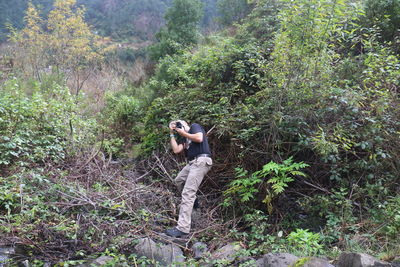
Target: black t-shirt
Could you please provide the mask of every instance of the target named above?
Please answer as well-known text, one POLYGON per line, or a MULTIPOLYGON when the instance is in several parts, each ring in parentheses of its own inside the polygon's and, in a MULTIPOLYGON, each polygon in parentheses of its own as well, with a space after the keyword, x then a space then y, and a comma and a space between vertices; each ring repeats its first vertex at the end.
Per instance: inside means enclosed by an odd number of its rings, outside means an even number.
POLYGON ((186 157, 190 160, 200 154, 210 154, 211 156, 211 152, 209 146, 207 137, 205 132, 201 125, 195 123, 191 125, 189 132, 191 134, 193 134, 201 132, 203 133, 203 141, 200 143, 195 142, 191 141, 187 150, 186 157))

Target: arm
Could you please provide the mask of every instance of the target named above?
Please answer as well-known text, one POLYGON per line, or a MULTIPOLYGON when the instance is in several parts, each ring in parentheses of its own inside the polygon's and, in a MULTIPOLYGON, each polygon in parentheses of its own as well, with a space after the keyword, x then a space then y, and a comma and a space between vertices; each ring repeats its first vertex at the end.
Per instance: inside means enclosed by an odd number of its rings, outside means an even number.
POLYGON ((185 130, 177 128, 178 129, 175 129, 178 134, 182 136, 191 140, 196 143, 200 143, 203 142, 203 133, 200 133, 202 132, 192 134, 185 132, 185 130))
POLYGON ((171 144, 172 149, 175 154, 178 154, 182 152, 184 148, 184 145, 182 144, 177 144, 175 137, 173 136, 173 132, 171 132, 170 144, 171 144))
POLYGON ((184 145, 182 144, 178 144, 174 136, 174 130, 176 129, 175 125, 176 124, 171 122, 169 126, 170 130, 170 141, 171 147, 174 153, 177 154, 181 153, 184 149, 184 145))
POLYGON ((187 138, 194 142, 199 143, 201 143, 203 140, 203 133, 201 132, 196 133, 192 134, 188 133, 184 130, 183 129, 175 128, 176 132, 183 137, 187 138))

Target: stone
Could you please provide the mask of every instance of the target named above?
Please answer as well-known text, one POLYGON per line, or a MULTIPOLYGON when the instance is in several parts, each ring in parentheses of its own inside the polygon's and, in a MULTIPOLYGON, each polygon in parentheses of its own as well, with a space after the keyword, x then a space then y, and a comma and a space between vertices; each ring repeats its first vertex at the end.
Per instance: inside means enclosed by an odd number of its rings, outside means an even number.
POLYGON ((193 244, 192 248, 194 256, 194 259, 199 259, 203 257, 204 255, 208 250, 207 244, 206 244, 202 242, 195 242, 197 243, 193 244))
POLYGON ((105 265, 109 262, 113 260, 113 257, 107 256, 102 256, 98 258, 91 262, 90 266, 101 266, 105 265))
POLYGON ((336 265, 339 267, 390 267, 391 265, 390 263, 379 260, 369 255, 362 253, 342 253, 339 258, 338 262, 336 265))
POLYGON ((15 253, 14 248, 10 247, 0 247, 0 266, 6 265, 6 264, 10 259, 11 255, 15 253))
MULTIPOLYGON (((335 267, 334 265, 330 264, 327 260, 319 258, 311 257, 313 258, 302 258, 307 260, 300 266, 305 267, 335 267)), ((302 260, 303 259, 301 259, 297 261, 297 263, 302 260)))
POLYGON ((287 253, 269 253, 267 254, 266 254, 261 258, 256 261, 257 266, 260 267, 287 267, 293 265, 299 259, 297 256, 287 253))
POLYGON ((181 249, 177 245, 173 244, 163 244, 154 242, 151 238, 143 238, 139 240, 139 243, 135 247, 135 252, 140 256, 144 256, 148 258, 159 262, 164 265, 169 266, 175 263, 181 263, 185 261, 185 258, 181 249))
POLYGON ((261 259, 256 260, 255 267, 264 267, 265 266, 264 263, 264 258, 259 258, 261 259))
POLYGON ((79 267, 88 267, 103 266, 112 261, 113 259, 113 257, 107 256, 100 256, 99 258, 92 260, 90 260, 82 264, 76 266, 79 267))
POLYGON ((154 240, 158 243, 171 244, 179 245, 182 247, 183 247, 187 248, 187 244, 189 240, 189 235, 178 238, 169 236, 163 233, 160 233, 156 236, 154 236, 154 240))
POLYGON ((235 261, 234 260, 235 258, 237 253, 241 248, 239 244, 235 243, 231 243, 222 247, 213 253, 211 257, 212 260, 225 260, 229 262, 235 261))

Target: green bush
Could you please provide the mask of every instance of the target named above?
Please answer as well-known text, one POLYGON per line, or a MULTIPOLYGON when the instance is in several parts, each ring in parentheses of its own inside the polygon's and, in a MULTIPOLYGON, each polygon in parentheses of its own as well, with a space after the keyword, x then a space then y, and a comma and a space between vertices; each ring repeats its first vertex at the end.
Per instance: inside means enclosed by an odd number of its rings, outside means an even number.
MULTIPOLYGON (((288 158, 290 159, 284 160, 281 165, 272 161, 264 165, 262 169, 251 174, 241 168, 236 168, 236 179, 231 182, 228 189, 223 192, 226 197, 224 203, 226 206, 231 205, 232 199, 234 197, 239 197, 239 202, 244 203, 251 201, 257 201, 256 197, 261 190, 262 192, 261 198, 263 198, 262 202, 266 204, 268 212, 271 214, 273 209, 272 205, 272 201, 275 197, 283 192, 287 188, 289 183, 294 181, 294 176, 306 176, 300 169, 310 166, 302 162, 298 163, 293 162, 293 158, 288 158)), ((250 203, 246 206, 252 206, 250 203)))
POLYGON ((365 16, 363 20, 363 26, 370 27, 377 26, 381 34, 381 39, 384 41, 394 41, 395 37, 398 36, 400 27, 400 0, 368 0, 364 2, 365 16))
POLYGON ((40 85, 36 83, 33 88, 29 88, 29 94, 24 91, 20 86, 20 81, 13 79, 6 82, 0 89, 0 165, 5 166, 9 166, 15 164, 23 164, 37 162, 43 162, 47 160, 60 160, 73 151, 68 149, 68 145, 77 142, 82 142, 88 137, 89 131, 82 132, 81 126, 90 124, 90 121, 84 121, 77 115, 77 106, 75 102, 75 98, 70 94, 67 88, 54 84, 50 91, 45 92, 41 92, 40 85))
POLYGON ((150 152, 167 144, 168 134, 167 124, 172 119, 181 118, 202 124, 207 130, 215 126, 209 138, 216 162, 223 162, 224 169, 216 169, 220 190, 226 192, 226 196, 238 202, 243 211, 249 212, 264 199, 268 203, 273 192, 283 192, 275 201, 283 215, 292 216, 299 225, 300 218, 289 209, 294 208, 313 217, 323 217, 309 229, 322 228, 321 240, 324 244, 347 248, 352 237, 364 231, 365 217, 379 218, 382 214, 390 214, 393 219, 388 230, 392 239, 397 226, 396 216, 388 204, 386 213, 377 208, 397 192, 399 172, 398 161, 400 148, 399 95, 399 57, 392 45, 380 42, 379 30, 364 27, 361 20, 364 9, 353 1, 305 0, 283 1, 263 0, 257 2, 253 11, 245 20, 245 24, 236 28, 238 34, 228 37, 222 34, 208 38, 206 44, 174 56, 167 56, 160 60, 154 75, 144 87, 155 92, 155 99, 144 113, 143 120, 146 131, 142 139, 145 151, 150 152), (309 165, 304 172, 307 176, 307 180, 300 176, 294 182, 291 175, 281 176, 281 169, 289 167, 281 165, 264 175, 259 172, 267 162, 283 162, 291 156, 309 165), (269 10, 269 6, 279 6, 276 13, 269 10), (277 176, 272 185, 265 179, 277 176), (283 190, 289 182, 292 190, 283 190))
POLYGON ((323 247, 320 243, 320 235, 317 233, 313 233, 306 229, 297 229, 290 233, 287 237, 288 242, 292 249, 300 256, 313 256, 320 255, 322 251, 323 247))

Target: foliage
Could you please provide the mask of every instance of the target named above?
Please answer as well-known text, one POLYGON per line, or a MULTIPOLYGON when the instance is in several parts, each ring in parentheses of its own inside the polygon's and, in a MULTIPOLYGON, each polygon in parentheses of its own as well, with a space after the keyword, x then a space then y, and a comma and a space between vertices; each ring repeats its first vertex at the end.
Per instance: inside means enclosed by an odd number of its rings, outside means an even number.
POLYGON ((157 43, 150 48, 151 58, 158 59, 167 55, 172 55, 186 47, 196 43, 198 38, 198 25, 203 15, 201 2, 198 0, 174 0, 172 6, 167 11, 165 15, 166 22, 166 26, 162 28, 156 35, 157 43))
POLYGON ((248 253, 251 255, 256 255, 261 254, 268 251, 276 251, 283 248, 283 243, 279 243, 284 240, 279 238, 282 236, 273 236, 269 234, 271 226, 268 216, 259 210, 251 210, 242 218, 248 227, 247 231, 240 232, 236 229, 232 229, 230 234, 236 239, 241 240, 247 245, 248 249, 248 253))
POLYGON ((7 40, 7 35, 10 33, 8 27, 11 26, 14 28, 21 29, 24 27, 24 23, 23 18, 26 11, 28 7, 28 3, 32 3, 34 5, 39 5, 43 8, 43 12, 47 14, 52 5, 55 0, 15 0, 12 5, 5 1, 0 2, 0 42, 3 42, 7 40))
POLYGON ((314 256, 319 255, 322 251, 323 246, 320 243, 320 235, 317 233, 313 233, 306 229, 307 230, 301 229, 296 229, 296 231, 291 232, 287 237, 288 242, 291 247, 298 255, 303 256, 314 256))
POLYGON ((238 30, 236 38, 240 41, 247 43, 251 40, 260 44, 265 47, 270 46, 272 47, 271 43, 273 43, 273 35, 277 32, 279 25, 279 20, 278 16, 279 12, 283 7, 284 3, 278 0, 258 0, 252 5, 255 5, 249 14, 243 19, 241 24, 238 24, 238 30))
POLYGON ((400 200, 399 196, 390 197, 390 198, 379 206, 380 212, 378 212, 379 216, 377 216, 378 221, 384 224, 384 228, 380 231, 382 235, 388 236, 389 238, 394 240, 398 242, 398 236, 400 232, 400 212, 398 208, 397 208, 399 204, 400 200))
POLYGON ((106 120, 108 120, 108 123, 112 123, 114 125, 110 127, 117 129, 126 129, 131 130, 134 125, 139 122, 142 115, 142 111, 139 100, 135 97, 130 97, 126 95, 112 95, 110 94, 106 96, 106 108, 103 112, 106 120))
MULTIPOLYGON (((394 42, 385 42, 382 34, 396 16, 382 17, 385 25, 369 25, 364 21, 370 14, 369 7, 350 0, 260 0, 251 2, 253 8, 249 15, 241 20, 242 24, 230 28, 230 32, 218 33, 208 37, 193 50, 196 34, 184 27, 187 17, 174 15, 183 10, 170 9, 167 26, 158 34, 174 52, 163 55, 156 67, 154 75, 140 87, 106 95, 106 105, 99 120, 103 125, 102 145, 108 155, 123 156, 122 150, 140 142, 145 153, 155 155, 167 174, 175 164, 168 155, 162 155, 168 142, 168 121, 178 118, 200 123, 209 131, 209 140, 216 165, 209 174, 211 179, 204 182, 207 203, 219 203, 224 191, 227 204, 237 204, 234 209, 224 208, 212 210, 230 225, 235 225, 229 237, 242 241, 247 250, 240 252, 247 256, 273 251, 291 251, 311 255, 320 254, 323 248, 339 250, 361 250, 376 253, 398 247, 399 225, 398 202, 400 134, 399 83, 400 59, 394 42)), ((39 235, 41 218, 49 219, 47 225, 53 239, 58 236, 65 240, 83 240, 72 248, 78 258, 77 246, 87 253, 104 251, 114 245, 103 237, 113 235, 137 225, 151 222, 156 213, 132 204, 146 200, 133 198, 142 191, 141 185, 132 185, 128 170, 115 170, 102 152, 94 148, 90 167, 82 163, 64 169, 29 172, 16 165, 44 166, 43 162, 62 161, 66 153, 85 144, 87 129, 75 103, 63 87, 50 86, 41 75, 42 83, 9 81, 1 95, 0 111, 14 108, 16 117, 9 111, 0 124, 5 137, 1 157, 6 175, 1 181, 0 208, 5 218, 0 226, 4 233, 16 232, 21 236, 40 242, 47 239, 39 235), (70 183, 51 184, 55 176, 62 179, 70 172, 70 183), (77 119, 72 125, 74 137, 70 136, 69 118, 77 119), (73 203, 62 210, 57 208, 66 203, 73 203), (47 204, 52 201, 57 203, 55 209, 47 204), (115 193, 110 188, 127 191, 115 193), (121 179, 113 179, 120 171, 121 179)), ((147 182, 159 185, 159 172, 152 158, 147 158, 149 169, 145 170, 147 182)), ((43 19, 31 8, 29 25, 40 25, 43 19)), ((167 192, 163 187, 160 198, 149 197, 165 210, 168 203, 163 197, 167 192)), ((30 59, 39 59, 40 43, 27 53, 30 59)), ((41 28, 31 26, 28 36, 40 36, 41 28)), ((129 263, 115 250, 109 250, 121 264, 129 263)), ((127 58, 136 56, 127 49, 127 58)), ((60 68, 61 76, 70 73, 60 68)), ((142 171, 141 166, 132 167, 135 171, 142 171)), ((44 40, 28 38, 32 43, 44 40)), ((144 230, 142 224, 135 234, 144 230)), ((220 238, 213 232, 212 239, 220 238)))
POLYGON ((241 168, 236 168, 236 179, 231 182, 228 189, 223 193, 227 197, 224 203, 229 206, 232 196, 238 195, 240 202, 244 203, 254 199, 261 188, 263 191, 263 201, 267 206, 268 211, 271 215, 273 209, 272 204, 273 198, 282 193, 288 185, 289 183, 294 181, 294 176, 305 176, 305 174, 299 170, 308 166, 310 166, 302 162, 296 164, 291 157, 290 159, 285 160, 280 164, 271 161, 260 170, 255 172, 250 175, 246 171, 241 168), (266 184, 270 184, 272 188, 266 188, 266 184), (266 181, 263 179, 268 178, 266 181))
POLYGON ((85 125, 92 126, 90 120, 84 122, 76 112, 78 108, 75 102, 75 98, 71 95, 66 87, 53 84, 51 88, 44 92, 40 88, 41 84, 34 83, 29 92, 25 92, 21 81, 14 79, 0 87, 0 132, 1 136, 0 147, 0 167, 8 166, 16 164, 21 165, 34 162, 39 162, 43 163, 47 160, 60 160, 65 158, 67 154, 73 153, 73 150, 67 151, 68 145, 76 143, 82 145, 87 141, 85 135, 89 137, 89 132, 85 125), (83 129, 85 133, 80 132, 83 129))
POLYGON ((250 5, 247 0, 218 0, 217 5, 220 16, 218 18, 221 24, 226 26, 238 21, 239 21, 245 17, 248 13, 250 9, 250 5))
POLYGON ((75 87, 76 94, 78 94, 88 77, 81 77, 80 71, 84 68, 93 67, 96 61, 101 60, 106 50, 103 50, 99 37, 91 32, 90 27, 84 22, 84 8, 75 8, 76 0, 71 0, 67 1, 55 1, 54 8, 49 14, 47 20, 43 20, 40 16, 38 10, 30 3, 25 18, 26 24, 25 28, 20 31, 13 30, 10 40, 16 43, 27 52, 28 58, 22 61, 20 68, 24 69, 29 66, 32 73, 39 81, 41 77, 48 69, 63 77, 68 70, 73 73, 71 78, 69 74, 65 77, 73 80, 75 87))
MULTIPOLYGON (((85 21, 89 24, 93 26, 94 30, 103 36, 107 36, 119 41, 145 41, 154 40, 155 35, 164 24, 163 16, 165 15, 167 8, 171 6, 172 0, 134 0, 130 1, 86 0, 77 0, 77 5, 84 6, 86 10, 85 21)), ((42 15, 47 16, 53 6, 54 0, 14 0, 12 7, 5 2, 0 3, 0 41, 5 41, 9 32, 6 27, 7 23, 18 29, 22 29, 25 25, 23 19, 24 14, 28 6, 28 2, 40 8, 42 15)), ((217 15, 216 0, 202 0, 204 7, 205 15, 200 26, 204 29, 215 26, 213 21, 217 15)))
POLYGON ((225 162, 226 169, 215 174, 221 178, 219 186, 225 190, 232 188, 243 190, 234 192, 244 211, 254 209, 254 200, 260 202, 268 195, 266 189, 273 193, 271 186, 257 173, 267 161, 279 162, 295 154, 297 160, 306 162, 309 166, 304 173, 310 178, 306 181, 300 176, 285 195, 275 200, 282 209, 290 205, 285 202, 286 197, 294 198, 301 202, 308 198, 300 197, 315 192, 310 201, 314 212, 301 205, 306 213, 324 217, 324 225, 313 225, 324 229, 322 238, 325 243, 345 248, 351 244, 347 240, 365 229, 358 226, 365 216, 371 216, 379 203, 383 202, 386 197, 395 194, 399 176, 398 169, 399 130, 398 79, 399 75, 398 56, 391 45, 378 42, 380 33, 373 29, 364 29, 360 22, 365 12, 361 6, 350 1, 280 1, 279 20, 268 12, 265 7, 277 5, 276 1, 266 0, 259 3, 245 20, 236 37, 216 36, 209 37, 206 43, 194 51, 187 51, 180 55, 168 56, 161 60, 147 86, 159 95, 146 113, 145 124, 150 133, 144 137, 143 144, 148 151, 153 151, 166 141, 166 125, 170 119, 180 117, 200 123, 209 129, 215 126, 210 141, 215 147, 213 152, 217 161, 225 162), (260 32, 267 32, 265 36, 259 37, 260 32), (365 212, 356 212, 361 206, 365 212))
POLYGON ((378 27, 380 32, 381 32, 380 36, 383 41, 395 41, 395 38, 399 36, 400 22, 400 0, 383 0, 379 1, 375 0, 368 0, 364 1, 365 17, 362 22, 364 26, 370 28, 374 26, 378 27))

